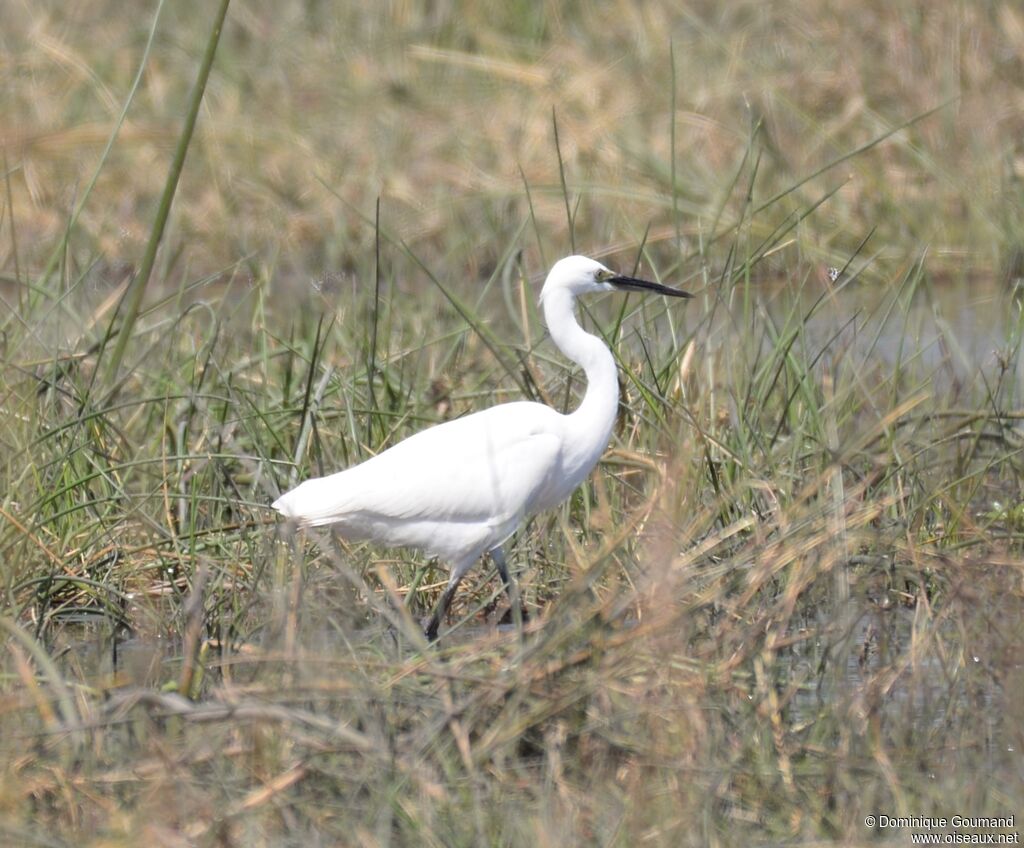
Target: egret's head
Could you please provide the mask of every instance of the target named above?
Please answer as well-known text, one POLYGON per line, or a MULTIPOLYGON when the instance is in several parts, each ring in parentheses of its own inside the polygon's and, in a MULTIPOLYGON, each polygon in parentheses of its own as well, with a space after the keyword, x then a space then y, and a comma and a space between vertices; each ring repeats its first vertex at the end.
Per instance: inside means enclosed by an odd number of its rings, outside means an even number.
POLYGON ((596 261, 585 256, 573 255, 562 259, 555 263, 547 277, 540 296, 541 303, 555 290, 565 291, 575 296, 589 292, 612 291, 648 291, 676 297, 691 297, 689 293, 633 277, 618 274, 596 261))

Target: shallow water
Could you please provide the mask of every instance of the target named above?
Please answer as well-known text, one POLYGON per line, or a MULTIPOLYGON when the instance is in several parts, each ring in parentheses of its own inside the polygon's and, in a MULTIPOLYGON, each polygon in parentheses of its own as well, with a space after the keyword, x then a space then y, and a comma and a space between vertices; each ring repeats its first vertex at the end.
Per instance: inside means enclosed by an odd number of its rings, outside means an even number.
MULTIPOLYGON (((827 356, 854 357, 854 361, 893 367, 899 365, 933 375, 948 383, 997 367, 1021 328, 1021 303, 1002 285, 992 280, 922 284, 915 287, 886 286, 855 280, 838 287, 825 283, 810 283, 795 291, 789 284, 752 285, 749 294, 742 286, 735 289, 728 300, 709 304, 708 310, 713 316, 708 336, 724 344, 748 344, 751 333, 756 337, 764 333, 766 316, 780 332, 802 325, 807 350, 814 356, 824 350, 827 356)), ((700 320, 703 316, 690 314, 688 321, 700 320)))

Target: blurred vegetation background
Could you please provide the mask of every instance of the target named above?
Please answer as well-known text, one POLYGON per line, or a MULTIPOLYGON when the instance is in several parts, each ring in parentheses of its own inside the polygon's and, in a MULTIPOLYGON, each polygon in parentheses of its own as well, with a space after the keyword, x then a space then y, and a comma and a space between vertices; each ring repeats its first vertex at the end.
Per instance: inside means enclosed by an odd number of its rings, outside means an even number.
MULTIPOLYGON (((527 212, 527 184, 548 262, 570 245, 551 122, 557 115, 565 171, 578 207, 579 245, 593 251, 635 242, 648 224, 667 251, 693 255, 716 221, 720 230, 740 220, 748 181, 732 185, 752 144, 760 163, 754 189, 762 202, 931 109, 935 113, 799 186, 761 222, 765 227, 838 186, 826 209, 800 226, 799 243, 815 256, 851 251, 871 228, 886 256, 901 257, 927 247, 936 263, 954 273, 1019 271, 1024 145, 1024 12, 1013 2, 816 4, 700 3, 384 3, 361 9, 311 2, 241 3, 232 8, 176 202, 168 252, 183 257, 199 276, 247 257, 259 268, 305 277, 348 269, 373 246, 373 202, 381 196, 388 225, 427 260, 442 259, 452 280, 477 278, 498 259, 527 212)), ((22 259, 29 264, 58 237, 99 159, 137 69, 151 19, 143 10, 92 0, 71 4, 9 4, 4 29, 3 140, 22 259)), ((141 251, 212 13, 203 4, 174 3, 165 8, 141 87, 74 235, 73 255, 130 264, 141 251)), ((4 239, 4 267, 10 268, 12 243, 4 239)))
POLYGON ((1024 10, 1016 0, 749 2, 242 2, 230 6, 165 231, 154 222, 214 20, 213 3, 4 2, 0 32, 0 578, 0 752, 0 835, 6 844, 43 845, 734 845, 907 844, 907 831, 866 825, 865 816, 1009 816, 1024 808, 1024 569, 1022 308, 1017 288, 1024 273, 1024 10), (523 396, 569 408, 581 381, 545 339, 534 301, 550 263, 576 250, 696 292, 692 306, 596 300, 583 318, 618 350, 624 396, 621 420, 600 469, 567 506, 517 533, 512 556, 532 619, 523 638, 496 625, 505 611, 489 562, 465 582, 441 647, 423 651, 413 623, 444 586, 444 568, 414 555, 283 533, 266 504, 296 480, 354 463, 435 421, 523 396), (122 300, 159 241, 137 321, 122 300))

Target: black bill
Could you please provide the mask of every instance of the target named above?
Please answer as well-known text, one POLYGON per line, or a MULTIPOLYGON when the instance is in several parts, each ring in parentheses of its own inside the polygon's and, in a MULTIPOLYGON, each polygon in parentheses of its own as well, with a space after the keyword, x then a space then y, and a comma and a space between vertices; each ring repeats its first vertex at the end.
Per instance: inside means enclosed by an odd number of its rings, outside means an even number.
POLYGON ((668 296, 689 298, 693 296, 688 292, 656 283, 623 275, 616 275, 609 278, 606 282, 621 290, 627 291, 652 292, 668 296))

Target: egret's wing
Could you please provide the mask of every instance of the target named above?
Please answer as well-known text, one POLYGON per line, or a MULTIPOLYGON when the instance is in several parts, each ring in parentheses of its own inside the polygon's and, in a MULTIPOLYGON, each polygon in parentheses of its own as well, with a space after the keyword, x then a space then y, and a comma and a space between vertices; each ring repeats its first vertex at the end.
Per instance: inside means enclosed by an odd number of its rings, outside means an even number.
POLYGON ((348 515, 392 521, 497 522, 532 511, 531 506, 557 481, 562 442, 559 414, 539 404, 523 403, 503 405, 425 430, 360 465, 328 477, 307 481, 274 504, 281 512, 314 525, 343 521, 348 515))
POLYGON ((423 432, 360 467, 361 486, 360 509, 377 512, 393 518, 462 522, 486 520, 528 510, 530 504, 555 476, 561 442, 557 435, 538 426, 515 427, 504 421, 492 429, 485 420, 472 422, 474 427, 448 429, 444 426, 423 432))

